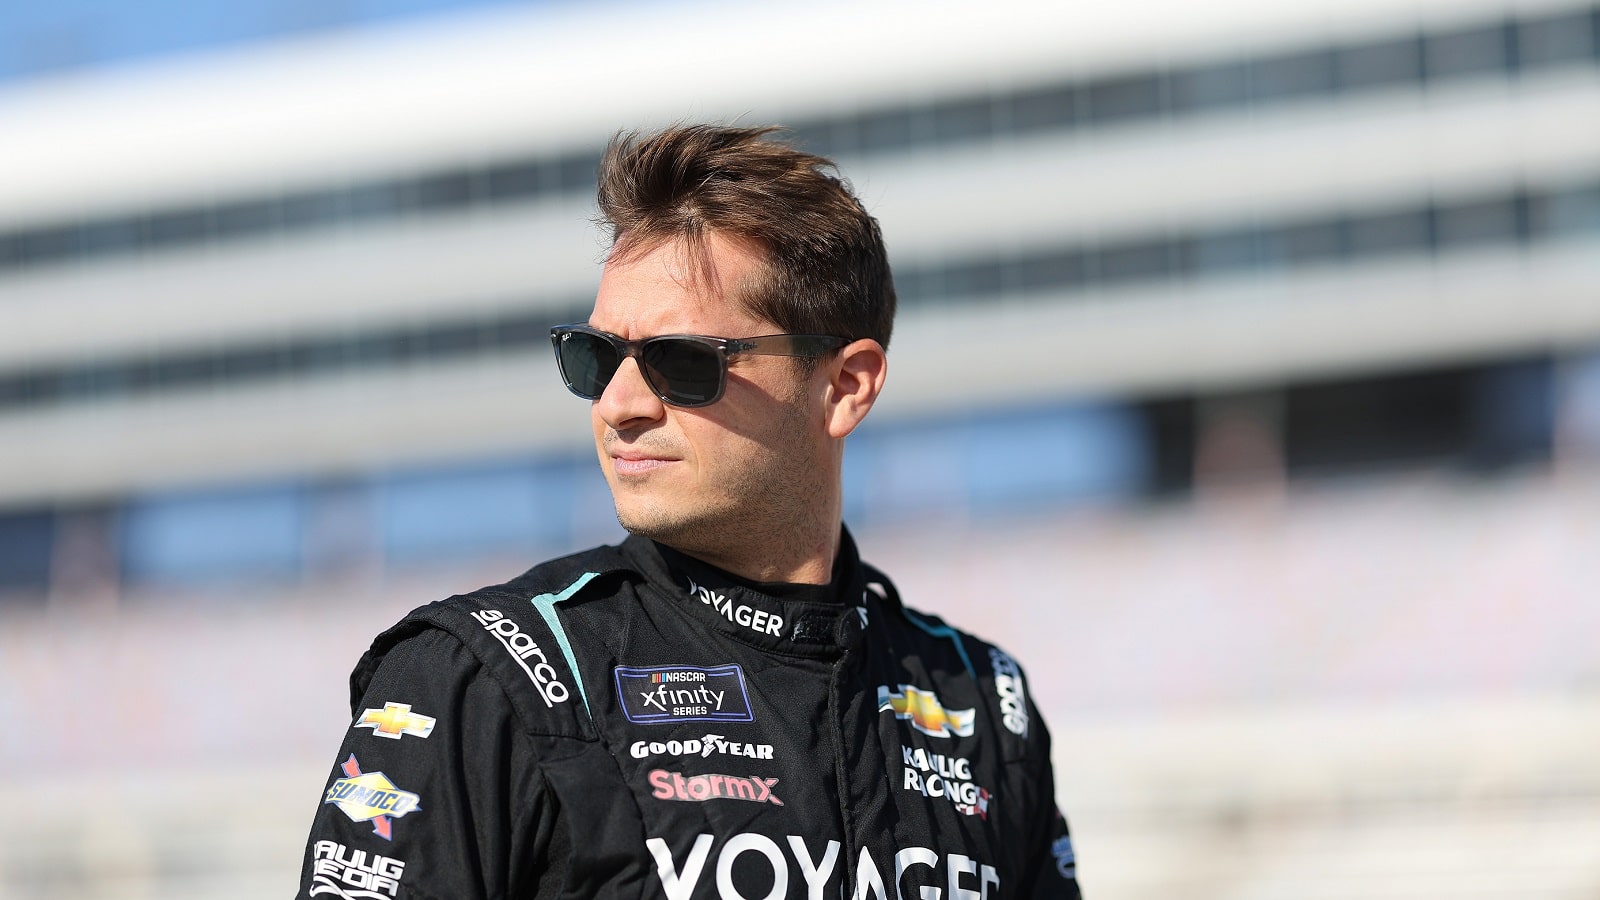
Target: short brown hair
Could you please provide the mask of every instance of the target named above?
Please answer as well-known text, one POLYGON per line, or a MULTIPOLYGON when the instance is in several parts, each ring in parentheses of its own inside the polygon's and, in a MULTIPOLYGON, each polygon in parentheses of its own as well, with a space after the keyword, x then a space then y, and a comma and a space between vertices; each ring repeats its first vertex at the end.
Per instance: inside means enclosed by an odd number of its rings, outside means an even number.
POLYGON ((600 165, 597 197, 601 221, 611 229, 612 261, 676 240, 684 240, 693 253, 703 254, 710 232, 750 242, 766 253, 765 277, 741 298, 749 311, 791 333, 827 334, 850 339, 872 338, 888 346, 896 302, 891 272, 879 227, 829 160, 768 138, 777 127, 736 128, 707 125, 674 126, 652 134, 621 132, 610 141, 600 165))

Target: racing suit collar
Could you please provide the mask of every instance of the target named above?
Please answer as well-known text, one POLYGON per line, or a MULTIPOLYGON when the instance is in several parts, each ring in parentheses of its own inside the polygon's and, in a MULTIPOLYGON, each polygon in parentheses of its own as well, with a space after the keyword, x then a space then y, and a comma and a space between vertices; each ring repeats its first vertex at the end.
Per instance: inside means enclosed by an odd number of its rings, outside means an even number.
POLYGON ((649 585, 681 607, 690 616, 739 641, 769 650, 810 656, 834 653, 859 643, 866 616, 862 611, 866 605, 865 576, 853 539, 841 525, 841 538, 829 585, 752 582, 653 541, 635 536, 625 540, 621 548, 649 585))

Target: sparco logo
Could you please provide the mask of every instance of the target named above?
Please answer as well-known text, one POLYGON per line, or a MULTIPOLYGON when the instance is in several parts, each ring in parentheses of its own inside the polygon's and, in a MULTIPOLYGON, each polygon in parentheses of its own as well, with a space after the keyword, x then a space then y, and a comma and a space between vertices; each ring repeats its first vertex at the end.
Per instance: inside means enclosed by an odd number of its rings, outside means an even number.
POLYGON ((1024 680, 1019 668, 1009 655, 998 649, 991 649, 990 654, 996 689, 1001 709, 1003 723, 1008 730, 1022 737, 1026 737, 1029 723, 1024 680))
POLYGON ((710 590, 688 579, 688 591, 691 596, 710 606, 730 621, 742 625, 760 633, 781 636, 784 621, 782 617, 744 604, 734 604, 725 596, 710 590))
POLYGON ((773 745, 746 743, 725 740, 722 735, 706 734, 702 739, 658 741, 636 741, 629 750, 634 759, 643 759, 651 755, 689 756, 708 757, 713 754, 731 755, 762 759, 773 759, 773 745))
POLYGON ((314 897, 326 894, 332 894, 347 900, 380 900, 396 897, 406 865, 403 861, 362 850, 352 850, 342 844, 329 840, 319 840, 313 846, 312 880, 308 895, 314 897))
POLYGON ((699 802, 715 799, 733 799, 784 805, 771 791, 779 779, 754 776, 748 778, 719 774, 704 774, 686 777, 679 773, 656 769, 649 773, 648 778, 653 788, 653 795, 656 799, 699 802))
POLYGON ((548 661, 540 646, 513 621, 497 610, 482 610, 471 614, 486 630, 496 637, 531 680, 540 696, 549 707, 569 699, 570 692, 548 661))
MULTIPOLYGON (((802 836, 786 835, 783 845, 763 833, 743 832, 728 837, 719 847, 713 834, 699 833, 680 863, 663 837, 649 837, 646 842, 667 900, 691 900, 700 881, 708 876, 707 868, 714 850, 718 856, 712 869, 719 900, 777 900, 789 896, 790 880, 804 880, 807 898, 843 897, 842 875, 851 867, 848 858, 841 863, 841 843, 829 839, 819 855, 814 855, 802 836), (741 855, 755 858, 736 867, 741 855)), ((875 859, 865 846, 860 849, 854 864, 855 889, 850 900, 900 900, 911 896, 928 900, 988 900, 999 897, 1000 878, 995 868, 960 853, 941 854, 927 847, 914 846, 897 849, 890 858, 875 859)))

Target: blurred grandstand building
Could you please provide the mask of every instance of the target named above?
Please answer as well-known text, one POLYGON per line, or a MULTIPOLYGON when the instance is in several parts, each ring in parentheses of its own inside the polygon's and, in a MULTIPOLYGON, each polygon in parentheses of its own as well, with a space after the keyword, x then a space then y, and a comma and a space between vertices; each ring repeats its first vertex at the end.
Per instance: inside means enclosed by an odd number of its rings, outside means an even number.
POLYGON ((586 318, 605 243, 590 223, 595 163, 616 129, 705 120, 787 124, 800 145, 836 159, 885 229, 901 302, 886 400, 847 452, 847 523, 911 597, 1016 648, 1057 735, 1062 802, 1076 826, 1087 887, 1094 897, 1592 897, 1600 892, 1600 658, 1594 654, 1600 487, 1600 6, 1589 0, 1373 0, 1076 5, 606 3, 593 5, 442 2, 425 18, 376 2, 295 30, 288 0, 240 3, 230 18, 155 34, 187 5, 166 0, 132 21, 74 26, 0 12, 0 673, 0 799, 21 813, 0 827, 0 897, 127 897, 286 896, 346 706, 341 680, 368 637, 406 609, 620 533, 593 458, 584 404, 563 391, 548 349, 548 326, 586 318), (248 817, 218 811, 236 776, 264 794, 248 817))

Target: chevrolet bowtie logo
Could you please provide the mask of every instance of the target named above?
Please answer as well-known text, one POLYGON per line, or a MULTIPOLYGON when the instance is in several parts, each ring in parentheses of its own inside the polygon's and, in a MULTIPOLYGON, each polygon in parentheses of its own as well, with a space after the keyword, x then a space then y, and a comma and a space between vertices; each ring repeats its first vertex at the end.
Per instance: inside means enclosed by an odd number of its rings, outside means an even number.
POLYGON ((973 735, 975 714, 974 709, 957 710, 944 708, 934 693, 920 690, 910 685, 901 684, 899 693, 892 692, 888 686, 879 686, 879 711, 893 711, 897 718, 908 720, 916 730, 935 737, 967 736, 973 735))
POLYGON ((382 709, 367 709, 354 724, 354 728, 371 728, 377 736, 398 740, 405 734, 409 734, 424 738, 428 737, 437 722, 434 718, 412 713, 409 704, 387 702, 382 709))

